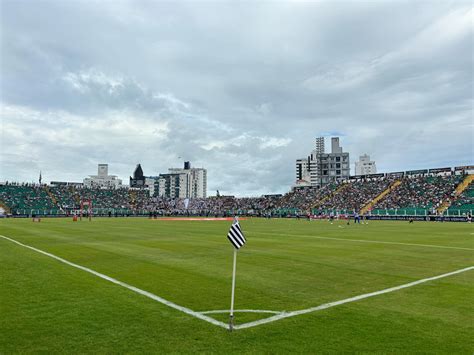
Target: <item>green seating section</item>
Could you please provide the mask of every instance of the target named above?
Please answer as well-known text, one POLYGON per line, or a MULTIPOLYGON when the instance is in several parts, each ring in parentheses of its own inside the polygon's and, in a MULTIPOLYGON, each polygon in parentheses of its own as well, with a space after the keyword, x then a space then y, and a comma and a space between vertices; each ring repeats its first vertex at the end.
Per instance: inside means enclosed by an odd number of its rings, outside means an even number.
POLYGON ((69 186, 59 187, 54 186, 49 188, 51 193, 55 198, 59 207, 62 209, 75 208, 79 208, 80 204, 80 200, 73 186, 69 186))
POLYGON ((461 215, 469 213, 474 213, 474 182, 471 182, 467 188, 463 192, 451 205, 445 213, 447 215, 461 215))
POLYGON ((401 184, 375 205, 372 213, 384 215, 388 214, 409 215, 424 215, 434 213, 437 207, 441 205, 443 201, 450 200, 454 194, 456 188, 462 181, 464 177, 460 175, 451 176, 436 176, 409 178, 404 178, 401 184))
POLYGON ((12 210, 17 210, 19 209, 24 210, 51 210, 56 209, 56 206, 48 194, 44 187, 24 185, 0 185, 0 201, 1 201, 12 210))

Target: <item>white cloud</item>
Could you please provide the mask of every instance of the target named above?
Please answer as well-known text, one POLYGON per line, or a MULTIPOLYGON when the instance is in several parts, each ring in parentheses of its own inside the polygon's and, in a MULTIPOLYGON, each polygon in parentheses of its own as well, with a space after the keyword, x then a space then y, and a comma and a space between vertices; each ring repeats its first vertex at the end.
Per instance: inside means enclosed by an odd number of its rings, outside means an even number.
POLYGON ((458 41, 464 38, 472 38, 473 32, 473 23, 474 11, 472 6, 468 6, 453 10, 441 17, 437 19, 407 42, 404 47, 400 49, 400 55, 420 56, 426 58, 432 55, 437 55, 437 53, 444 50, 453 44, 457 44, 458 41))
MULTIPOLYGON (((100 116, 82 116, 63 111, 54 111, 42 112, 20 106, 8 105, 2 105, 2 165, 11 166, 18 164, 24 164, 24 158, 34 160, 33 170, 42 169, 54 176, 50 170, 57 171, 53 180, 66 176, 63 168, 80 180, 87 175, 85 169, 91 160, 97 159, 99 161, 110 159, 117 160, 130 154, 129 149, 135 149, 145 152, 152 146, 158 147, 167 141, 169 132, 168 122, 157 122, 149 117, 132 112, 116 111, 101 112, 100 116), (64 156, 74 155, 74 161, 63 162, 64 156)), ((11 180, 16 178, 11 173, 2 171, 11 180)), ((18 177, 29 181, 27 176, 18 177)))
POLYGON ((343 65, 333 66, 326 68, 322 68, 318 73, 303 81, 303 87, 311 90, 321 92, 354 89, 363 84, 371 78, 373 74, 373 70, 371 61, 360 63, 344 63, 343 65))
POLYGON ((96 85, 104 87, 111 96, 120 89, 124 88, 124 82, 123 78, 119 77, 113 77, 109 76, 102 72, 92 69, 87 71, 84 71, 77 73, 68 72, 63 76, 63 80, 70 84, 73 88, 81 93, 84 93, 92 88, 90 87, 96 85))
POLYGON ((263 137, 261 138, 262 142, 260 145, 261 150, 262 149, 273 148, 279 148, 288 146, 291 142, 292 140, 289 138, 285 138, 267 137, 263 137))
POLYGON ((228 143, 221 141, 210 141, 200 146, 205 150, 208 151, 215 149, 220 149, 225 147, 228 143))

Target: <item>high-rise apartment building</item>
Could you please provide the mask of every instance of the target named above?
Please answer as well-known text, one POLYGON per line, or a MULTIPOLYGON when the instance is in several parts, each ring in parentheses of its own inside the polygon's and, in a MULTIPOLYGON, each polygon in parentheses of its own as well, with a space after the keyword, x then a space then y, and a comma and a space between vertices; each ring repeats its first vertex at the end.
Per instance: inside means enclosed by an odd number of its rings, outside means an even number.
POLYGON ((315 148, 307 158, 299 159, 296 160, 296 186, 321 186, 336 181, 341 181, 349 178, 350 174, 350 168, 349 153, 343 152, 343 148, 340 146, 339 137, 335 137, 331 138, 331 152, 326 154, 325 150, 324 137, 317 137, 315 148))
POLYGON ((155 194, 161 197, 178 198, 205 198, 207 195, 207 170, 203 168, 191 168, 190 162, 184 162, 184 169, 176 168, 170 168, 168 174, 160 174, 158 178, 158 182, 155 188, 155 194))

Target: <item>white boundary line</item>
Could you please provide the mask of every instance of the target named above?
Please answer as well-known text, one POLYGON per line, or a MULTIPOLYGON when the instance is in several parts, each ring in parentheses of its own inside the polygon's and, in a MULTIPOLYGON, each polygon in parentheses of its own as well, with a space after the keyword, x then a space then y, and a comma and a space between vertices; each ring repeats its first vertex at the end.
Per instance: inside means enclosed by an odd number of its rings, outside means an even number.
POLYGON ((19 245, 37 252, 57 260, 63 263, 94 275, 98 277, 128 289, 165 305, 212 324, 224 328, 228 329, 228 324, 223 323, 205 315, 174 303, 167 300, 147 291, 138 288, 88 268, 71 262, 55 255, 22 243, 10 238, 0 235, 0 237, 19 245))
POLYGON ((354 302, 363 299, 379 295, 396 291, 414 286, 420 284, 439 279, 462 273, 470 270, 474 270, 474 266, 468 267, 451 272, 423 279, 397 286, 369 293, 360 295, 345 299, 320 305, 318 306, 296 311, 288 312, 283 312, 280 314, 264 319, 235 326, 234 329, 244 329, 264 324, 291 317, 313 312, 329 308, 351 302, 354 302))
MULTIPOLYGON (((451 272, 419 280, 405 284, 369 293, 364 294, 341 300, 324 304, 306 309, 288 312, 279 312, 260 310, 240 310, 243 311, 248 311, 256 313, 277 313, 276 315, 263 319, 234 326, 234 329, 244 329, 269 323, 283 319, 317 311, 379 295, 396 291, 431 281, 462 273, 467 271, 474 270, 474 266, 470 266, 465 268, 456 270, 451 272)), ((130 285, 113 278, 80 265, 76 264, 52 254, 28 245, 22 243, 10 238, 0 235, 0 237, 11 242, 57 260, 68 265, 90 273, 98 277, 128 289, 165 305, 212 324, 223 328, 228 329, 228 325, 205 315, 206 314, 223 312, 223 310, 197 312, 185 307, 176 304, 149 292, 130 285)))
POLYGON ((474 248, 456 247, 425 244, 408 243, 385 241, 363 240, 342 238, 330 237, 326 237, 310 235, 301 235, 272 233, 258 232, 261 234, 277 235, 286 236, 291 236, 307 238, 311 238, 329 240, 343 241, 365 243, 389 244, 394 245, 404 245, 409 246, 426 247, 435 248, 450 249, 472 251, 474 251, 474 248))

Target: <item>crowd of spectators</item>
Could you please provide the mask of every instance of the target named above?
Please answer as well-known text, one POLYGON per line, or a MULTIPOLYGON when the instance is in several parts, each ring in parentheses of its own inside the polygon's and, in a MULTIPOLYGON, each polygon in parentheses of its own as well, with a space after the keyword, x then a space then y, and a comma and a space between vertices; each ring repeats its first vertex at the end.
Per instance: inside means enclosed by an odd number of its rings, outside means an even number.
POLYGON ((327 196, 332 194, 336 189, 339 185, 334 183, 326 185, 320 188, 312 187, 308 187, 296 189, 292 192, 285 195, 279 202, 279 207, 285 209, 291 209, 295 208, 304 211, 308 211, 312 209, 320 201, 327 196))
POLYGON ((50 191, 57 201, 57 207, 63 210, 74 209, 79 209, 82 201, 91 201, 94 208, 132 208, 132 200, 130 196, 132 190, 124 188, 118 189, 82 188, 71 186, 56 186, 50 187, 50 191))
POLYGON ((459 196, 455 197, 449 209, 450 212, 462 212, 462 213, 474 211, 474 182, 471 182, 469 185, 459 196))
POLYGON ((450 175, 448 176, 432 176, 410 177, 405 177, 400 185, 396 188, 382 200, 377 203, 373 208, 391 210, 406 208, 410 208, 425 209, 432 213, 445 201, 449 200, 453 197, 455 189, 464 176, 458 175, 450 175))
POLYGON ((220 197, 199 198, 189 199, 175 199, 156 197, 142 198, 137 206, 138 209, 166 214, 180 215, 181 214, 204 215, 221 215, 234 213, 239 214, 251 214, 260 215, 278 208, 278 203, 280 197, 275 196, 252 198, 236 198, 232 196, 224 196, 220 197))
POLYGON ((9 183, 0 185, 0 201, 2 202, 11 209, 28 209, 49 210, 55 208, 55 204, 48 194, 45 185, 31 184, 26 183, 22 184, 9 183))
POLYGON ((293 193, 287 194, 284 201, 281 195, 274 195, 246 198, 237 198, 232 196, 186 199, 178 198, 150 197, 148 190, 128 189, 124 188, 118 189, 110 189, 90 188, 68 185, 52 186, 27 184, 19 185, 0 185, 0 201, 11 210, 21 214, 28 213, 32 210, 39 210, 35 213, 42 213, 46 210, 56 210, 55 214, 70 213, 80 210, 82 202, 91 201, 92 208, 106 214, 110 211, 125 210, 129 213, 146 213, 150 212, 165 215, 180 215, 184 214, 201 215, 248 214, 256 215, 277 214, 280 209, 290 207, 305 207, 301 205, 292 206, 287 202, 292 199, 293 193))
MULTIPOLYGON (((311 187, 300 188, 286 194, 247 198, 239 198, 228 196, 188 199, 175 199, 150 196, 147 190, 119 188, 121 189, 112 189, 89 188, 70 185, 64 186, 51 186, 32 184, 0 184, 0 203, 12 211, 44 210, 56 210, 60 213, 73 213, 81 208, 81 201, 91 201, 93 208, 101 213, 109 213, 116 210, 125 210, 129 213, 136 214, 153 213, 159 215, 214 215, 247 214, 259 216, 297 214, 306 214, 311 211, 318 213, 325 213, 332 211, 352 213, 358 211, 382 192, 391 186, 394 180, 386 177, 376 179, 351 181, 338 184, 330 184, 321 188, 311 187)), ((453 199, 455 189, 464 176, 442 176, 404 177, 400 185, 396 187, 374 206, 374 209, 395 209, 415 207, 432 211, 445 201, 453 199)), ((474 193, 472 186, 454 201, 453 206, 468 205, 472 206, 474 202, 474 193)))
POLYGON ((393 179, 387 178, 379 178, 377 179, 373 179, 369 181, 363 180, 350 181, 345 183, 338 189, 337 193, 329 195, 317 208, 323 210, 347 211, 352 213, 354 211, 358 212, 364 206, 389 187, 393 183, 393 179))
POLYGON ((50 187, 50 191, 54 197, 57 203, 56 204, 59 209, 63 210, 70 209, 79 208, 80 204, 80 200, 76 194, 75 189, 71 186, 54 186, 50 187))

